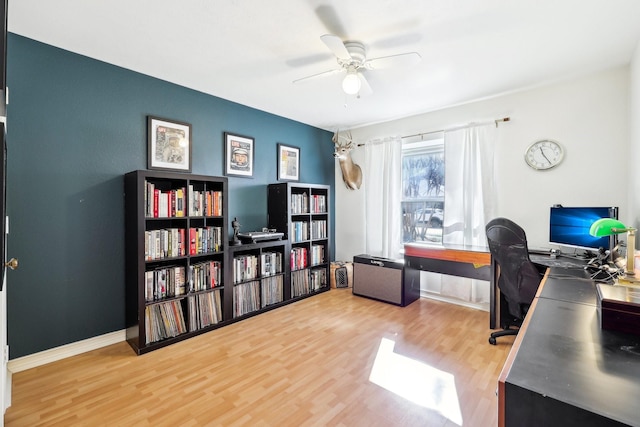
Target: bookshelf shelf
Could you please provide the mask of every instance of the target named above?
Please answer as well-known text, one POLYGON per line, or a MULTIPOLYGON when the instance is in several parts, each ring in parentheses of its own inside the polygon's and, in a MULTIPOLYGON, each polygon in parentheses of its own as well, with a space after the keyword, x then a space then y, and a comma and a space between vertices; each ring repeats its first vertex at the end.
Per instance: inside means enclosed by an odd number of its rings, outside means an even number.
POLYGON ((125 174, 125 206, 126 320, 126 339, 138 355, 163 347, 222 325, 230 318, 230 304, 225 305, 225 276, 227 229, 227 178, 159 171, 139 170, 125 174))

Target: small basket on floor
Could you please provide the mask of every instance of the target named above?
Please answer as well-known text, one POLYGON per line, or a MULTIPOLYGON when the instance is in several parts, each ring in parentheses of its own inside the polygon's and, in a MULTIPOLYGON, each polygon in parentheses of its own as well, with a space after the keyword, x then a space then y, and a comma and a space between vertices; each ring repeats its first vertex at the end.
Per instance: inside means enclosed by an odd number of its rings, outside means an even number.
POLYGON ((332 262, 330 268, 330 288, 351 288, 353 281, 353 262, 346 262, 338 261, 336 262, 332 262))

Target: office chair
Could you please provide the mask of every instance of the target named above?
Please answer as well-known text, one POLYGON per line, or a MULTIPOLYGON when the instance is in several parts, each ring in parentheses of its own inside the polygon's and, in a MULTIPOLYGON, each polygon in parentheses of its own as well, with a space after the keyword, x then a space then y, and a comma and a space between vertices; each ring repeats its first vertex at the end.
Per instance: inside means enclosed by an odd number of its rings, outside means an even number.
POLYGON ((495 345, 498 337, 508 335, 516 335, 529 307, 532 303, 542 278, 542 273, 529 258, 526 235, 523 229, 511 220, 504 218, 497 218, 490 221, 486 226, 486 234, 491 255, 498 270, 497 284, 508 306, 508 314, 501 307, 501 325, 503 330, 492 333, 489 339, 490 344, 495 345))

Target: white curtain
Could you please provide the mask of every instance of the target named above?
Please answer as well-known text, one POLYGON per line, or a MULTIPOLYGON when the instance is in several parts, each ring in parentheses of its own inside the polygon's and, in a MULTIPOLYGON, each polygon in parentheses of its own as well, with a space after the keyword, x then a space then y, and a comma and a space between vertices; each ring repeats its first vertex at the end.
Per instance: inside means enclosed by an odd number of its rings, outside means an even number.
POLYGON ((365 145, 365 159, 363 167, 363 187, 365 194, 365 227, 366 233, 365 242, 366 254, 395 259, 400 257, 402 224, 401 213, 401 166, 402 146, 400 136, 383 140, 371 141, 365 145))
POLYGON ((497 136, 497 129, 494 123, 484 125, 472 126, 445 132, 445 219, 443 233, 443 244, 486 246, 485 224, 493 218, 495 204, 493 198, 495 194, 494 179, 494 154, 497 136))
MULTIPOLYGON (((487 125, 467 127, 445 132, 445 217, 443 232, 443 245, 462 245, 487 246, 485 224, 494 217, 494 153, 497 137, 496 125, 492 123, 487 125)), ((442 294, 473 303, 485 304, 489 302, 489 282, 444 275, 441 278, 442 294)))

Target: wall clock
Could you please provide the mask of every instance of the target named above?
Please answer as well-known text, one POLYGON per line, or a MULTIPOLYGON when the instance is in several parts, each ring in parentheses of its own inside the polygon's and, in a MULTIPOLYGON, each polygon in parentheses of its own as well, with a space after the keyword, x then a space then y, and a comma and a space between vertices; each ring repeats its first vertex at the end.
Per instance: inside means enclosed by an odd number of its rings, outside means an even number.
POLYGON ((525 161, 530 167, 536 170, 548 170, 558 165, 563 160, 564 154, 564 149, 558 142, 546 139, 534 142, 528 147, 525 153, 525 161))

